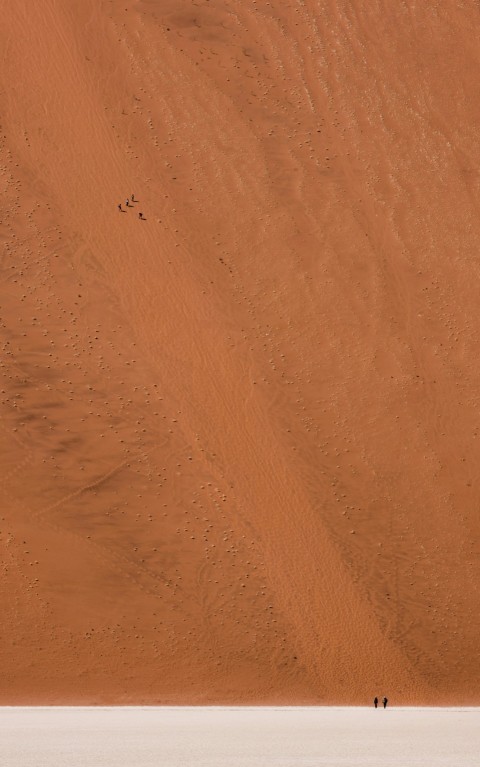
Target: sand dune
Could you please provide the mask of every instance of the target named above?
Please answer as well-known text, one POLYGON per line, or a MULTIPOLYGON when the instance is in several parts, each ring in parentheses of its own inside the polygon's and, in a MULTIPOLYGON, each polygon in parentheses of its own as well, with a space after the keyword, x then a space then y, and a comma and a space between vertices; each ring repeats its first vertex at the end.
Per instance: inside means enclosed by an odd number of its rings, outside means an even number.
POLYGON ((404 703, 479 703, 479 687, 478 356, 478 193, 477 4, 444 4, 234 0, 93 2, 15 0, 2 13, 1 131, 2 257, 0 408, 0 465, 3 626, 0 643, 2 703, 360 703, 378 693, 404 703))

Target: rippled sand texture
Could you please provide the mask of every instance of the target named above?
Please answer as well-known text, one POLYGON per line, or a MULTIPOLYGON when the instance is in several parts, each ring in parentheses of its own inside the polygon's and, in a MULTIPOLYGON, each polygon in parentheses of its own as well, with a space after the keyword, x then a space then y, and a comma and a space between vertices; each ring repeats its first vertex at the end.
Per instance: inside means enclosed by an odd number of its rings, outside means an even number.
POLYGON ((400 703, 479 702, 479 335, 479 63, 477 2, 285 0, 124 0, 15 0, 2 10, 1 124, 2 270, 0 345, 2 612, 0 700, 6 703, 361 702, 386 693, 400 703))

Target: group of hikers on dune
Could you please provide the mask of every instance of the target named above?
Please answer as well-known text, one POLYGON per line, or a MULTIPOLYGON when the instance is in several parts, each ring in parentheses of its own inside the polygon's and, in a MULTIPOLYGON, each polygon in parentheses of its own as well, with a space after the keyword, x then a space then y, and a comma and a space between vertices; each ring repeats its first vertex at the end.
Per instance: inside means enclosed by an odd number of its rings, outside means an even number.
MULTIPOLYGON (((133 195, 132 193, 131 198, 127 198, 125 203, 126 207, 133 207, 133 203, 137 202, 134 197, 134 193, 133 195)), ((121 212, 125 212, 122 207, 122 203, 118 204, 118 210, 121 212)), ((144 220, 143 214, 144 213, 140 212, 138 214, 138 218, 144 220)))

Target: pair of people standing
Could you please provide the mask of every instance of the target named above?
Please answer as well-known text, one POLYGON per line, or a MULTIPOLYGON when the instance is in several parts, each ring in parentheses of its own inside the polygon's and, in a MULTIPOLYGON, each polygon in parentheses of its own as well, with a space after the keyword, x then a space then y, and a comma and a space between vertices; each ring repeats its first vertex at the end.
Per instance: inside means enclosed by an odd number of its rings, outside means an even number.
MULTIPOLYGON (((384 709, 387 707, 388 699, 387 697, 384 697, 382 703, 383 703, 383 707, 384 709)), ((374 707, 377 708, 378 706, 379 701, 378 697, 375 697, 374 700, 374 707)))

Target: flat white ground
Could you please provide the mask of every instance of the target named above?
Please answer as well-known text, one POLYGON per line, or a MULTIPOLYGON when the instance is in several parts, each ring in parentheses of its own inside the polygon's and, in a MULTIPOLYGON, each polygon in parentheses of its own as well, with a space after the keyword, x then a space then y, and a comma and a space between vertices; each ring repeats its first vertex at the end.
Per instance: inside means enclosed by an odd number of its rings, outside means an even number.
POLYGON ((311 707, 248 707, 242 708, 192 707, 44 708, 40 707, 12 708, 0 708, 0 764, 5 767, 267 767, 271 765, 277 767, 389 767, 473 767, 480 753, 480 708, 393 708, 388 709, 311 707))

